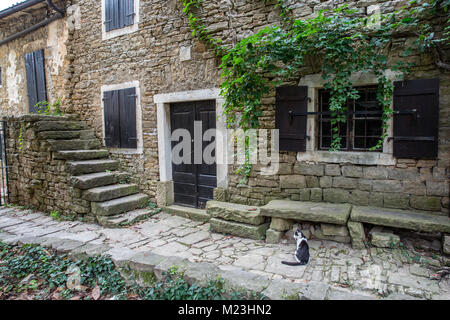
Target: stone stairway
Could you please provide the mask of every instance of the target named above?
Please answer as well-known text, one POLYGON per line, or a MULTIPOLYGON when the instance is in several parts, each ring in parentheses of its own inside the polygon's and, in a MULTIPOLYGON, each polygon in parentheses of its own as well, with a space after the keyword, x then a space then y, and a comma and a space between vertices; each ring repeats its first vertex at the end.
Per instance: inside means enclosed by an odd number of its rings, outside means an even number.
POLYGON ((56 121, 36 121, 35 128, 39 137, 48 141, 53 159, 65 160, 65 170, 70 176, 68 180, 70 185, 78 189, 82 199, 90 202, 91 213, 100 225, 111 227, 132 223, 137 220, 144 218, 152 213, 153 209, 144 209, 148 205, 149 197, 140 192, 138 185, 127 182, 129 178, 127 173, 119 171, 119 161, 110 159, 108 150, 102 148, 102 143, 95 135, 93 129, 89 129, 84 121, 76 120, 76 116, 68 116, 56 121))

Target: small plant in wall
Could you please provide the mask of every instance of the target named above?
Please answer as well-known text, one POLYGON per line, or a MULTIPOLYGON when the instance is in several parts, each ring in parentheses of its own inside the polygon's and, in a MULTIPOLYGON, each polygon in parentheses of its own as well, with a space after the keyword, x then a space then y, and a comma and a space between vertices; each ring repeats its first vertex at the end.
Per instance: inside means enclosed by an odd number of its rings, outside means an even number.
POLYGON ((56 116, 60 116, 64 115, 60 108, 61 104, 61 100, 59 96, 55 102, 51 104, 47 101, 42 101, 38 102, 35 106, 37 109, 37 113, 39 114, 52 115, 56 116))

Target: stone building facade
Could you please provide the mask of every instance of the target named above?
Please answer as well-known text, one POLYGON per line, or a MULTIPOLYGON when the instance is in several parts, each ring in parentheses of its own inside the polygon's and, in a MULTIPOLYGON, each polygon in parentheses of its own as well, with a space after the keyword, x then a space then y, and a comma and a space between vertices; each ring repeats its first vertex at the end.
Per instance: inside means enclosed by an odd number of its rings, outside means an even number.
MULTIPOLYGON (((170 113, 167 109, 171 103, 211 100, 216 102, 217 128, 225 128, 220 108, 224 100, 219 94, 220 78, 219 67, 220 59, 192 34, 180 0, 134 0, 134 18, 133 25, 106 32, 105 1, 72 0, 65 17, 0 47, 0 65, 6 78, 0 92, 1 115, 17 115, 26 112, 23 53, 44 47, 49 101, 61 96, 63 111, 77 114, 93 128, 98 138, 105 139, 104 92, 132 87, 136 89, 136 133, 137 147, 133 149, 109 148, 113 158, 120 160, 121 169, 130 172, 143 191, 162 205, 170 205, 173 200, 172 172, 169 155, 171 143, 167 133, 170 127, 170 113)), ((233 173, 236 166, 218 166, 215 199, 235 203, 261 206, 274 199, 345 203, 393 208, 423 210, 447 216, 449 212, 450 130, 450 74, 436 67, 430 54, 408 56, 407 61, 418 63, 407 79, 422 79, 439 78, 439 131, 438 154, 436 160, 398 159, 392 155, 393 141, 386 141, 381 152, 347 151, 332 152, 317 149, 317 116, 308 116, 309 139, 305 152, 280 152, 280 169, 277 175, 261 176, 256 166, 246 186, 240 184, 241 177, 233 173)), ((199 15, 210 31, 227 44, 232 44, 268 25, 281 23, 279 13, 272 2, 248 0, 205 1, 199 15)), ((309 18, 322 9, 336 7, 345 1, 321 0, 288 1, 296 18, 309 18)), ((299 82, 288 84, 308 86, 309 111, 318 110, 319 91, 323 85, 315 71, 307 67, 299 74, 299 82)), ((379 9, 384 12, 395 10, 409 2, 404 0, 386 1, 365 0, 345 2, 365 15, 379 9)), ((275 89, 263 99, 262 129, 275 129, 275 89)), ((410 38, 395 39, 389 56, 394 62, 410 38)), ((24 18, 18 17, 3 23, 2 29, 12 34, 16 26, 23 22, 24 18)), ((377 82, 369 76, 355 75, 355 85, 373 85, 377 82)), ((45 15, 47 9, 41 8, 39 12, 45 15)), ((39 19, 37 12, 30 17, 39 19)))

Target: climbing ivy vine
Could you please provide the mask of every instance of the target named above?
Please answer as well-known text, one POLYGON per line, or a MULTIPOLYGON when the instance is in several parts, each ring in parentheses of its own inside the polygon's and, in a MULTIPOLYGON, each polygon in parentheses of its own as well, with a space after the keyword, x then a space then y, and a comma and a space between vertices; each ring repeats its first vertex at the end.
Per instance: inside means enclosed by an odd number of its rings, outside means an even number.
MULTIPOLYGON (((259 119, 263 115, 261 101, 262 97, 268 94, 272 88, 286 81, 298 78, 300 68, 309 67, 319 68, 325 83, 324 87, 330 91, 330 101, 331 121, 333 136, 330 150, 335 151, 341 148, 340 126, 346 122, 346 101, 359 98, 357 90, 353 86, 351 76, 356 73, 374 73, 378 82, 377 99, 383 109, 382 136, 372 150, 380 149, 387 135, 388 123, 392 113, 391 104, 393 92, 392 79, 387 78, 386 71, 390 70, 408 74, 414 64, 408 61, 407 57, 416 51, 422 53, 429 49, 433 52, 438 66, 446 69, 450 68, 442 59, 443 53, 442 46, 448 47, 450 37, 449 0, 411 1, 410 6, 402 8, 391 13, 368 17, 345 5, 333 10, 322 10, 312 18, 294 20, 284 0, 276 0, 274 5, 280 9, 283 25, 267 27, 255 34, 241 40, 233 47, 225 46, 220 39, 214 39, 201 21, 194 13, 201 8, 202 0, 183 0, 184 7, 183 12, 187 15, 193 34, 203 41, 221 57, 221 65, 222 77, 221 94, 225 97, 224 110, 229 128, 237 126, 245 130, 260 127, 259 119), (414 36, 415 41, 403 51, 400 58, 396 60, 387 58, 394 38, 414 36), (431 21, 439 18, 445 25, 439 36, 435 33, 431 21)), ((246 164, 237 171, 247 177, 250 173, 249 155, 247 150, 246 164)))

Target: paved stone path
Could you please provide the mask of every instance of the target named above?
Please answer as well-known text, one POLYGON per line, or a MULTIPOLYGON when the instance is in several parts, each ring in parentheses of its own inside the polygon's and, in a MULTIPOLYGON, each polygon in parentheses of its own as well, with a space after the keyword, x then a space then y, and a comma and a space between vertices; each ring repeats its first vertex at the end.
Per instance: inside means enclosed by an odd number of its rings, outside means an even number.
MULTIPOLYGON (((244 271, 268 280, 270 285, 263 293, 272 298, 290 298, 289 292, 295 292, 296 286, 308 284, 308 298, 327 299, 450 299, 450 281, 448 277, 440 281, 430 279, 431 275, 442 265, 450 265, 450 258, 438 256, 421 256, 404 249, 387 249, 373 248, 365 250, 355 250, 349 245, 326 241, 309 240, 311 261, 307 266, 288 266, 281 264, 282 260, 293 261, 294 243, 277 244, 268 244, 264 242, 210 232, 209 223, 198 222, 161 212, 142 222, 126 228, 112 229, 76 221, 57 221, 42 213, 16 208, 2 208, 0 212, 0 241, 13 242, 21 237, 31 237, 79 241, 93 245, 107 245, 115 250, 126 249, 133 253, 148 252, 155 254, 186 259, 195 266, 205 262, 213 264, 222 270, 233 271, 244 271)), ((71 249, 69 241, 67 248, 71 249)))

